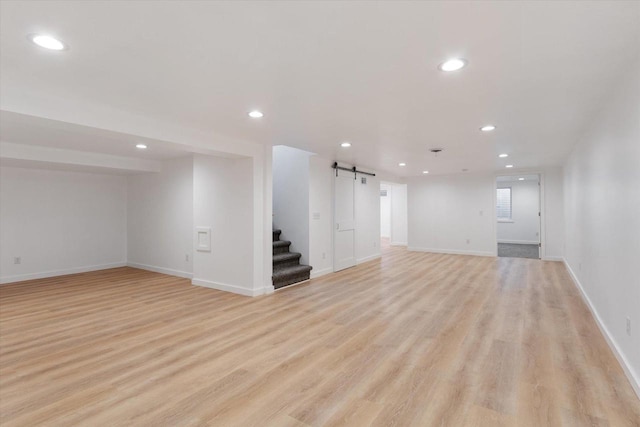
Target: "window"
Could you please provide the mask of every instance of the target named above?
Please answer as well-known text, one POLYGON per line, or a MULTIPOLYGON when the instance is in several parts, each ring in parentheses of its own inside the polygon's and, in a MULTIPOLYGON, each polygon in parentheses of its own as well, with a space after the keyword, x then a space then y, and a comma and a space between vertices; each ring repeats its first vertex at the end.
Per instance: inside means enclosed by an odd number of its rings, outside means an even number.
POLYGON ((498 220, 512 220, 512 204, 511 187, 505 188, 497 188, 497 207, 496 211, 498 220))

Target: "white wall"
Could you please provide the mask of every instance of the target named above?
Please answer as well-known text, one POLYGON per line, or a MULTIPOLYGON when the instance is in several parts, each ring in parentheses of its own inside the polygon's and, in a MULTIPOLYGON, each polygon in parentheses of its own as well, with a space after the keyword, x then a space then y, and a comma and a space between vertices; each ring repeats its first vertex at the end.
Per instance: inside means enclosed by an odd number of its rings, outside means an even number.
POLYGON ((309 172, 310 166, 309 159, 310 153, 297 149, 285 146, 274 146, 273 151, 272 167, 273 175, 273 221, 274 227, 282 230, 281 239, 291 241, 290 251, 301 253, 300 263, 309 265, 309 221, 310 181, 309 172))
POLYGON ((495 254, 495 222, 493 214, 495 179, 492 175, 465 175, 432 176, 411 178, 408 182, 408 245, 410 250, 437 252, 473 254, 490 256, 495 254))
MULTIPOLYGON (((254 246, 260 244, 262 239, 254 239, 253 159, 249 158, 229 159, 203 155, 195 155, 193 166, 193 210, 194 214, 193 227, 211 227, 211 252, 193 251, 193 284, 249 295, 259 295, 265 291, 254 286, 254 246)), ((191 236, 195 239, 195 229, 191 236)))
POLYGON ((634 379, 636 391, 640 396, 640 103, 640 67, 636 61, 621 79, 618 87, 603 104, 602 109, 592 121, 587 131, 575 147, 564 168, 565 194, 566 243, 565 259, 575 278, 579 283, 603 329, 626 367, 627 374, 634 379), (626 317, 631 317, 631 337, 626 332, 626 317))
MULTIPOLYGON (((233 155, 234 160, 218 157, 222 165, 235 165, 211 174, 220 179, 207 182, 207 172, 199 174, 206 179, 198 180, 198 195, 207 194, 208 202, 199 204, 194 201, 197 174, 188 170, 195 163, 185 159, 165 162, 124 159, 93 153, 74 152, 72 161, 57 153, 52 163, 48 151, 35 153, 20 147, 2 158, 5 169, 29 170, 33 176, 41 174, 52 194, 60 194, 61 206, 53 205, 50 212, 62 212, 55 222, 44 214, 40 217, 28 212, 24 214, 20 209, 43 205, 42 199, 47 199, 37 185, 14 185, 9 172, 2 182, 12 186, 3 192, 2 211, 3 232, 0 238, 9 255, 0 254, 0 280, 14 281, 129 264, 133 266, 192 278, 194 258, 194 230, 195 208, 203 209, 200 216, 209 222, 215 222, 218 232, 214 239, 225 233, 237 233, 230 243, 231 254, 225 254, 221 247, 212 263, 204 267, 198 284, 248 295, 274 292, 271 282, 272 253, 271 248, 271 147, 234 141, 220 143, 221 151, 213 153, 207 149, 199 150, 206 159, 205 151, 217 156, 224 152, 233 155), (58 234, 46 229, 47 233, 41 233, 41 229, 53 223, 65 225, 70 224, 83 226, 90 221, 98 223, 98 230, 93 236, 101 242, 88 249, 76 243, 72 249, 64 248, 64 252, 58 248, 45 255, 39 254, 37 248, 50 249, 47 245, 27 245, 14 241, 15 229, 34 241, 58 234), (89 194, 81 200, 91 202, 91 206, 101 206, 106 202, 108 207, 86 219, 79 215, 85 211, 68 213, 62 209, 77 204, 73 196, 81 196, 85 193, 89 194), (38 230, 39 236, 31 236, 10 221, 16 218, 33 218, 34 225, 28 230, 38 230), (114 200, 105 183, 110 180, 122 184, 122 204, 114 200), (211 212, 213 204, 228 214, 229 221, 207 220, 207 216, 219 217, 211 212), (122 247, 116 262, 111 262, 112 245, 109 239, 119 239, 122 247), (103 218, 122 221, 122 232, 102 223, 103 218), (128 174, 132 172, 154 172, 148 175, 130 177, 115 174, 128 174), (22 256, 22 266, 13 266, 14 256, 22 256), (85 177, 105 177, 101 180, 95 178, 57 179, 64 176, 85 177), (234 262, 242 258, 242 267, 234 270, 234 262), (131 200, 127 201, 129 177, 131 182, 131 200), (127 239, 131 248, 130 260, 127 260, 127 239), (218 190, 222 184, 234 190, 218 190), (118 209, 122 210, 121 217, 111 212, 118 209), (127 216, 132 220, 127 231, 127 216), (22 163, 6 165, 6 161, 22 163), (20 192, 24 186, 28 191, 20 192), (211 197, 218 198, 210 203, 211 197)), ((76 231, 60 228, 65 236, 75 238, 76 231)))
MULTIPOLYGON (((254 231, 258 237, 260 229, 262 229, 262 250, 256 245, 254 245, 254 268, 261 271, 254 275, 254 289, 264 288, 264 293, 270 294, 274 292, 272 281, 273 267, 272 263, 273 259, 272 238, 273 226, 273 193, 272 170, 272 159, 273 151, 271 146, 264 144, 263 149, 262 190, 261 192, 254 191, 254 206, 258 205, 262 205, 262 216, 261 225, 259 220, 254 217, 254 223, 259 225, 254 231)), ((254 182, 254 187, 258 182, 256 172, 259 172, 260 162, 257 158, 253 158, 254 182)))
MULTIPOLYGON (((494 217, 495 189, 495 176, 491 174, 462 174, 456 175, 419 177, 411 178, 408 183, 408 245, 410 250, 421 250, 434 252, 459 253, 491 256, 496 254, 496 221, 494 217)), ((542 257, 546 260, 562 260, 564 246, 564 226, 562 168, 551 167, 535 171, 522 172, 523 174, 540 173, 542 177, 542 194, 543 238, 542 257)))
POLYGON ((386 196, 380 196, 380 215, 381 221, 380 233, 381 237, 387 238, 391 238, 391 199, 392 187, 390 184, 382 183, 380 187, 381 191, 386 191, 386 196))
POLYGON ((368 176, 359 174, 355 183, 355 207, 356 227, 355 242, 356 262, 359 263, 368 261, 381 256, 380 246, 380 178, 373 176, 368 176), (362 184, 362 178, 366 178, 366 184, 362 184))
POLYGON ((119 176, 36 169, 1 167, 0 175, 0 279, 3 283, 125 265, 127 256, 126 249, 126 177, 119 176), (21 257, 21 264, 14 265, 14 257, 21 257))
POLYGON ((541 185, 542 191, 542 204, 543 226, 542 233, 543 239, 542 256, 543 260, 552 260, 559 261, 563 260, 565 244, 564 200, 563 171, 561 167, 551 167, 543 170, 541 185))
POLYGON ((324 158, 314 155, 309 158, 309 210, 310 214, 309 227, 309 263, 313 268, 310 275, 314 277, 333 272, 333 181, 334 171, 331 167, 332 162, 324 158))
POLYGON ((128 255, 128 264, 132 266, 190 278, 193 271, 192 257, 193 247, 193 157, 189 156, 181 158, 164 161, 161 172, 128 176, 128 201, 127 205, 128 219, 127 229, 128 255))
POLYGON ((540 218, 538 214, 540 210, 540 188, 537 180, 518 181, 516 176, 514 181, 501 181, 497 182, 497 188, 511 188, 512 208, 512 219, 509 221, 497 221, 497 240, 501 243, 509 243, 536 244, 540 242, 540 218))
POLYGON ((408 235, 407 196, 407 184, 393 184, 391 194, 391 244, 406 246, 407 244, 408 235))

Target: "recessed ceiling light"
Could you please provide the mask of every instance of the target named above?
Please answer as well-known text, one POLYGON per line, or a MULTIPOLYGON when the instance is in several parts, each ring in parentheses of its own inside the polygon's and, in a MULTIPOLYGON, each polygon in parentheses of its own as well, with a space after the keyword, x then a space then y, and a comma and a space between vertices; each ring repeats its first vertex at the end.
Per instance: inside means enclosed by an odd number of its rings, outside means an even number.
POLYGON ((522 177, 518 179, 520 180, 518 181, 523 181, 526 179, 522 177))
POLYGON ((513 168, 513 165, 507 165, 504 167, 509 168, 513 168))
POLYGON ((480 128, 480 130, 484 132, 487 132, 492 131, 496 129, 496 126, 492 125, 486 125, 480 128))
POLYGON ((136 148, 141 149, 146 149, 147 147, 147 145, 143 144, 138 144, 137 143, 136 148))
POLYGON ((461 69, 467 65, 467 61, 465 59, 459 58, 454 58, 448 60, 441 64, 440 64, 438 68, 442 71, 448 72, 452 71, 456 71, 461 69))
POLYGON ((29 35, 29 39, 35 44, 41 47, 51 50, 56 50, 58 51, 66 49, 66 45, 59 40, 51 36, 45 35, 35 34, 31 34, 33 35, 29 35))
POLYGON ((255 110, 248 113, 248 115, 252 118, 261 118, 265 115, 263 113, 257 110, 255 110))
POLYGON ((426 170, 421 173, 425 174, 428 174, 429 172, 430 171, 426 170))
POLYGON ((406 163, 402 162, 398 164, 401 168, 402 167, 406 166, 406 163))
POLYGON ((341 142, 341 147, 347 148, 351 146, 351 143, 349 142, 343 142, 342 144, 341 142))
POLYGON ((504 153, 503 154, 499 154, 499 156, 497 157, 504 158, 508 157, 508 154, 504 153))

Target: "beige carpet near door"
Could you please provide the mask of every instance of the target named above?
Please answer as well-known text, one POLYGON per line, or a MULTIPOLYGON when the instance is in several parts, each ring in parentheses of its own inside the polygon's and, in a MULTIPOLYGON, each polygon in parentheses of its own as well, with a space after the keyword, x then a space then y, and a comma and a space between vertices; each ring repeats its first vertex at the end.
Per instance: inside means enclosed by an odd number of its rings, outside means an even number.
POLYGON ((520 244, 498 243, 498 250, 497 252, 499 257, 511 257, 524 258, 539 259, 539 248, 537 244, 520 244))

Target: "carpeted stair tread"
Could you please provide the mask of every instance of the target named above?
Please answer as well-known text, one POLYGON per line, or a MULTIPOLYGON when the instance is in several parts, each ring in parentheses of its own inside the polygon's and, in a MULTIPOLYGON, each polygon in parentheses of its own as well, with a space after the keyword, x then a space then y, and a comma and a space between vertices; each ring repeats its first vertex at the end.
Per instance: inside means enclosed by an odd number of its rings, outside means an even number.
POLYGON ((281 263, 282 262, 291 261, 300 259, 301 255, 300 253, 290 252, 285 253, 277 254, 273 255, 273 264, 281 263))
POLYGON ((272 257, 273 266, 272 281, 275 290, 286 286, 308 280, 310 279, 311 266, 300 264, 301 254, 294 252, 290 252, 291 241, 285 240, 281 240, 281 236, 282 230, 273 228, 272 257))
POLYGON ((281 279, 285 279, 289 277, 293 277, 303 275, 309 273, 312 269, 312 267, 307 265, 296 265, 294 266, 284 267, 280 269, 275 269, 273 272, 273 278, 274 282, 281 279))

